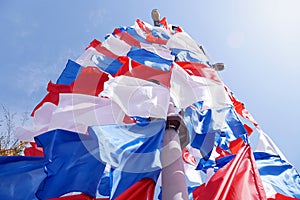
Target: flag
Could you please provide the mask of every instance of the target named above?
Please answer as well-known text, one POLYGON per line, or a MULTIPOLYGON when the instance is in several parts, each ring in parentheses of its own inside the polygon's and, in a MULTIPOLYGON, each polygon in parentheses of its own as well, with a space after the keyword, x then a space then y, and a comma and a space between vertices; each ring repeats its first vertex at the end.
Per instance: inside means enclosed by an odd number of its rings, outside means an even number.
POLYGON ((97 97, 88 95, 76 94, 59 94, 59 103, 56 107, 52 104, 48 103, 44 104, 38 111, 37 109, 32 126, 27 126, 19 127, 14 131, 14 135, 19 139, 25 141, 33 141, 34 137, 48 131, 58 129, 62 129, 82 133, 86 133, 88 126, 94 125, 107 124, 122 124, 125 114, 116 103, 107 98, 97 97))
POLYGON ((300 190, 300 180, 299 175, 295 168, 289 163, 287 159, 270 137, 259 128, 257 127, 256 129, 259 135, 257 146, 254 155, 257 161, 259 171, 265 187, 268 197, 278 194, 279 195, 285 195, 291 197, 299 198, 300 190))
POLYGON ((35 142, 30 142, 31 147, 28 147, 24 149, 24 155, 27 156, 37 156, 44 157, 43 149, 39 147, 38 148, 35 142))
POLYGON ((169 89, 170 85, 170 79, 171 75, 169 72, 160 70, 143 65, 131 59, 128 59, 128 60, 118 71, 115 75, 115 76, 119 76, 124 75, 141 79, 146 80, 158 81, 161 84, 168 87, 169 89))
POLYGON ((7 200, 13 200, 36 199, 35 194, 41 182, 46 176, 43 168, 46 160, 42 157, 36 157, 10 156, 8 157, 4 156, 0 156, 0 199, 7 200))
POLYGON ((223 83, 222 82, 217 73, 215 70, 205 64, 189 62, 176 62, 176 64, 177 64, 182 68, 190 75, 198 76, 210 79, 219 83, 223 83))
POLYGON ((171 73, 171 84, 170 93, 173 100, 177 108, 185 108, 191 105, 196 102, 203 101, 203 108, 205 109, 214 108, 218 108, 226 106, 231 105, 231 102, 225 91, 223 84, 212 80, 208 78, 193 75, 189 75, 186 71, 175 63, 172 69, 171 73))
POLYGON ((125 42, 129 45, 131 46, 135 46, 139 48, 141 47, 141 45, 139 41, 133 37, 128 33, 124 31, 124 30, 120 28, 116 28, 113 32, 113 36, 114 35, 125 42))
POLYGON ((148 178, 144 178, 142 179, 131 186, 124 192, 114 199, 119 200, 138 200, 147 199, 152 200, 154 196, 155 183, 152 179, 148 178))
POLYGON ((80 134, 64 130, 53 130, 38 136, 35 139, 39 146, 43 147, 46 161, 45 166, 45 171, 47 176, 40 185, 36 193, 38 198, 45 199, 59 197, 70 192, 82 192, 91 196, 96 196, 97 188, 105 166, 100 160, 99 155, 99 150, 98 139, 93 134, 87 135, 80 134))
POLYGON ((172 55, 170 50, 164 47, 160 46, 156 46, 144 43, 141 43, 141 48, 153 53, 159 56, 164 59, 169 60, 174 60, 174 56, 172 55))
POLYGON ((281 151, 268 135, 261 129, 260 128, 256 128, 256 131, 257 129, 259 135, 258 142, 256 147, 255 152, 265 152, 274 155, 279 155, 282 160, 287 161, 288 161, 284 154, 281 151))
POLYGON ((56 84, 60 84, 69 85, 75 80, 77 76, 80 72, 82 68, 83 67, 79 64, 71 60, 68 60, 68 61, 65 68, 59 77, 56 83, 56 84))
POLYGON ((42 107, 44 103, 49 102, 55 104, 53 105, 58 105, 59 99, 59 94, 62 93, 71 93, 72 91, 70 86, 69 85, 61 84, 54 84, 50 81, 48 84, 47 89, 48 93, 42 100, 33 110, 31 114, 31 116, 34 116, 35 112, 41 107, 42 107))
POLYGON ((222 168, 217 171, 210 179, 206 185, 204 184, 194 190, 193 193, 194 200, 206 199, 207 200, 212 199, 225 200, 248 199, 255 200, 253 199, 263 200, 267 200, 266 195, 260 178, 258 172, 250 146, 246 144, 239 152, 232 161, 228 163, 222 168))
POLYGON ((258 127, 258 124, 253 117, 247 110, 242 102, 241 102, 234 96, 233 92, 231 92, 229 88, 225 86, 225 89, 228 95, 232 102, 237 113, 242 116, 242 117, 250 122, 256 127, 258 127))
POLYGON ((172 65, 173 60, 169 60, 165 59, 154 53, 145 49, 139 49, 135 47, 132 47, 130 51, 128 52, 127 56, 135 61, 147 66, 157 69, 165 71, 170 71, 170 69, 172 65))
POLYGON ((140 36, 146 39, 147 42, 153 43, 161 45, 166 45, 167 41, 165 38, 162 38, 160 37, 156 34, 154 33, 153 35, 153 27, 149 24, 140 20, 141 19, 137 19, 134 26, 135 29, 140 36))
POLYGON ((175 56, 177 62, 191 62, 200 63, 204 63, 205 60, 201 60, 203 59, 203 55, 199 56, 199 54, 194 53, 188 50, 175 48, 172 48, 172 50, 171 54, 174 56, 175 56))
POLYGON ((108 81, 104 91, 103 91, 102 95, 106 96, 121 107, 121 108, 127 115, 132 116, 137 116, 146 118, 150 117, 161 118, 166 118, 169 104, 170 95, 169 89, 160 85, 147 81, 132 77, 126 76, 119 76, 108 81))
MULTIPOLYGON (((167 45, 167 47, 171 49, 177 49, 186 50, 194 53, 195 57, 197 57, 197 59, 203 61, 201 62, 206 63, 208 60, 206 56, 199 46, 187 33, 183 32, 180 32, 175 34, 168 40, 167 45)), ((189 60, 187 61, 191 61, 193 60, 189 60)))
POLYGON ((141 185, 136 182, 145 182, 149 185, 143 189, 145 189, 142 193, 146 194, 147 188, 151 186, 151 193, 154 193, 154 185, 158 177, 161 170, 160 155, 160 150, 162 146, 165 127, 165 120, 156 120, 142 123, 123 125, 111 125, 95 126, 89 127, 89 133, 95 133, 99 139, 100 159, 104 162, 110 164, 112 168, 111 173, 112 180, 111 185, 111 199, 117 199, 125 195, 131 194, 131 187, 139 188, 133 185, 135 184, 141 185))
MULTIPOLYGON (((184 120, 190 135, 191 141, 190 145, 194 148, 200 150, 202 157, 206 160, 208 160, 215 146, 219 146, 226 150, 229 150, 231 142, 238 140, 240 138, 247 142, 247 132, 235 112, 233 107, 226 107, 219 109, 213 109, 201 110, 202 106, 201 101, 185 109, 184 116, 184 120)), ((200 161, 198 169, 202 169, 201 168, 202 163, 200 161)))
POLYGON ((89 63, 92 63, 94 67, 95 66, 99 67, 101 70, 113 75, 114 74, 118 71, 118 70, 123 64, 118 60, 114 58, 108 57, 98 52, 94 49, 92 47, 87 50, 87 52, 86 59, 90 60, 89 63))
POLYGON ((108 79, 108 74, 100 70, 96 67, 85 67, 87 68, 82 68, 82 69, 75 81, 71 83, 72 92, 75 93, 91 95, 98 96, 100 92, 102 92, 104 85, 104 84, 109 78, 108 79))
POLYGON ((254 154, 259 173, 261 178, 264 183, 270 184, 275 191, 280 194, 295 198, 300 198, 300 176, 296 170, 292 165, 285 161, 281 159, 279 155, 273 155, 263 152, 255 152, 254 154))
POLYGON ((89 46, 85 49, 87 50, 91 48, 94 48, 95 50, 103 55, 108 57, 111 58, 117 59, 118 57, 119 56, 115 54, 104 46, 103 46, 101 42, 95 39, 89 44, 89 46))
POLYGON ((102 46, 104 47, 113 53, 118 56, 125 56, 130 50, 131 46, 127 44, 127 43, 123 41, 111 34, 111 35, 108 36, 104 42, 102 42, 102 46))

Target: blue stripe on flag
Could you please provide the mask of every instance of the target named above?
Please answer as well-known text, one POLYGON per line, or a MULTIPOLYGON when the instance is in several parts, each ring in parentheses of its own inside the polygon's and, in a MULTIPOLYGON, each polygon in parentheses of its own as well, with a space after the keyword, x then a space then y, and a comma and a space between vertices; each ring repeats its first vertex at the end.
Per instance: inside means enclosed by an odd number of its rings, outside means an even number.
POLYGON ((46 176, 43 168, 46 160, 42 157, 35 157, 13 156, 0 156, 0 199, 7 200, 11 199, 16 200, 33 199, 37 199, 35 194, 41 182, 46 176))
POLYGON ((155 121, 141 123, 125 125, 106 125, 89 127, 89 133, 93 133, 97 135, 99 139, 100 155, 101 160, 111 165, 112 169, 111 173, 112 181, 112 189, 111 198, 113 199, 121 194, 138 181, 144 178, 151 178, 156 182, 157 179, 161 170, 160 156, 160 152, 163 142, 163 136, 165 128, 165 120, 159 120, 155 121))
POLYGON ((49 131, 34 138, 39 146, 43 147, 46 161, 45 169, 47 176, 41 184, 37 192, 37 196, 41 199, 55 198, 70 192, 81 192, 95 197, 97 192, 98 184, 104 170, 105 166, 99 159, 99 150, 97 137, 91 134, 89 135, 80 134, 65 130, 57 130, 49 131))
POLYGON ((170 71, 173 61, 165 59, 152 52, 148 51, 144 49, 139 49, 135 47, 132 47, 130 51, 128 52, 127 56, 136 61, 147 66, 157 69, 165 71, 170 71))
POLYGON ((78 75, 81 71, 82 66, 71 60, 68 60, 68 61, 65 68, 59 77, 56 83, 56 84, 60 84, 71 85, 72 82, 76 79, 78 75))

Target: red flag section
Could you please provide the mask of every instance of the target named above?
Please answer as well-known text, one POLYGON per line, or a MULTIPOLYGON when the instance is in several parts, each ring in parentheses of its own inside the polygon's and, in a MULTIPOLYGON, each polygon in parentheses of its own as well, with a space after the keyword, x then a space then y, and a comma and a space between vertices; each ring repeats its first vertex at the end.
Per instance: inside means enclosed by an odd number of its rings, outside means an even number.
POLYGON ((170 87, 170 81, 171 75, 169 72, 160 70, 143 65, 133 60, 129 59, 128 59, 126 63, 122 66, 116 74, 115 76, 119 76, 124 75, 141 79, 146 80, 155 80, 168 87, 170 87))
POLYGON ((197 162, 195 157, 191 154, 190 153, 188 149, 186 148, 185 147, 182 151, 182 160, 186 163, 190 164, 194 166, 197 166, 197 162))
POLYGON ((43 149, 41 147, 37 147, 37 144, 34 142, 30 142, 31 147, 25 148, 24 153, 25 156, 42 156, 42 157, 44 156, 43 149))
POLYGON ((252 148, 248 145, 242 148, 233 160, 228 163, 214 174, 206 185, 204 184, 197 188, 193 192, 193 196, 195 200, 235 200, 239 199, 260 200, 267 200, 267 199, 255 162, 251 149, 252 148))
POLYGON ((268 198, 268 200, 300 200, 297 198, 290 197, 277 193, 275 196, 275 198, 268 198))
POLYGON ((72 91, 73 93, 77 93, 91 95, 98 96, 98 94, 102 91, 104 86, 104 82, 105 82, 109 79, 107 74, 102 71, 97 67, 85 67, 87 68, 82 68, 81 72, 76 79, 71 85, 72 91))
POLYGON ((108 79, 108 74, 102 72, 99 68, 95 67, 87 67, 82 69, 80 73, 74 82, 69 86, 70 85, 59 84, 55 84, 50 81, 47 88, 48 93, 40 103, 36 106, 30 116, 34 116, 35 111, 39 109, 44 103, 49 102, 58 105, 59 101, 59 94, 62 93, 75 93, 91 95, 98 96, 99 93, 103 90, 104 84, 108 79))
POLYGON ((252 123, 253 123, 254 126, 258 126, 258 124, 252 116, 246 109, 243 103, 239 101, 235 98, 233 94, 229 89, 230 88, 225 87, 225 89, 228 95, 232 102, 237 113, 252 123))
POLYGON ((95 39, 94 39, 86 49, 90 48, 91 47, 95 48, 98 52, 108 57, 116 59, 119 57, 105 47, 103 47, 101 42, 95 39))
POLYGON ((221 81, 218 76, 215 70, 211 68, 204 64, 192 62, 176 62, 179 66, 185 70, 189 75, 193 75, 203 77, 208 78, 217 82, 221 83, 221 81))
POLYGON ((155 182, 151 179, 149 178, 145 178, 137 182, 120 195, 116 197, 116 200, 150 200, 154 199, 155 182))
POLYGON ((31 114, 31 116, 34 116, 35 111, 39 109, 44 103, 48 102, 52 103, 56 105, 58 105, 59 101, 59 93, 70 93, 72 92, 70 86, 68 85, 59 84, 55 84, 50 81, 48 84, 47 89, 48 93, 44 98, 34 109, 31 114))
POLYGON ((120 39, 127 43, 128 44, 132 46, 137 46, 135 47, 141 48, 141 45, 139 41, 126 32, 122 32, 120 29, 116 28, 113 33, 114 34, 118 36, 119 38, 120 39))

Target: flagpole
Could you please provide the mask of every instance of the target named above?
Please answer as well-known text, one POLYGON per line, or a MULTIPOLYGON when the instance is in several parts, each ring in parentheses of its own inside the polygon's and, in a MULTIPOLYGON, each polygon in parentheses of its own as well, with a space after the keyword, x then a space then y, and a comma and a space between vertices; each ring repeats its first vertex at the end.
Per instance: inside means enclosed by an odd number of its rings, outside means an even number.
POLYGON ((182 152, 180 146, 179 138, 178 134, 176 130, 172 128, 168 128, 165 132, 164 141, 164 147, 162 151, 162 162, 163 166, 162 171, 162 200, 188 200, 187 188, 184 170, 182 161, 181 156, 182 152), (171 163, 168 162, 170 159, 173 160, 171 163))
MULTIPOLYGON (((167 118, 167 124, 164 137, 164 142, 163 146, 161 159, 162 165, 162 200, 188 200, 188 194, 186 180, 182 158, 182 145, 186 142, 180 142, 179 131, 177 130, 183 130, 179 128, 181 123, 181 116, 172 114, 167 118)), ((169 112, 173 113, 172 104, 170 104, 169 112)))

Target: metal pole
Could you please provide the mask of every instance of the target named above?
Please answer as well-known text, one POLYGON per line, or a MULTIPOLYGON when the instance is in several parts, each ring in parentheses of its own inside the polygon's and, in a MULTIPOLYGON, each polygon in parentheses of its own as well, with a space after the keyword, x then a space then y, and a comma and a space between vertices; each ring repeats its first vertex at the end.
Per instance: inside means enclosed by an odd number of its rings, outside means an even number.
POLYGON ((184 167, 182 161, 182 152, 180 144, 179 136, 175 128, 167 128, 165 132, 164 141, 161 158, 162 160, 162 200, 188 200, 188 194, 187 190, 186 177, 184 171, 184 167))

